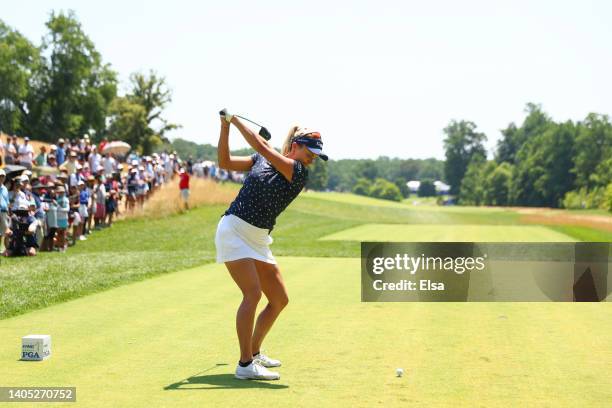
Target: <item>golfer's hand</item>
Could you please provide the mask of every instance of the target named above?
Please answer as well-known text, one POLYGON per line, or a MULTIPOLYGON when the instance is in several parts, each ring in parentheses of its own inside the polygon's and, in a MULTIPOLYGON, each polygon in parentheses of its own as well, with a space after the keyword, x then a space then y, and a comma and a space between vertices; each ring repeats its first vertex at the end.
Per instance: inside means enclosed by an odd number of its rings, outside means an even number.
POLYGON ((229 126, 233 117, 234 116, 230 113, 226 111, 226 114, 224 115, 220 115, 221 120, 222 124, 229 126))

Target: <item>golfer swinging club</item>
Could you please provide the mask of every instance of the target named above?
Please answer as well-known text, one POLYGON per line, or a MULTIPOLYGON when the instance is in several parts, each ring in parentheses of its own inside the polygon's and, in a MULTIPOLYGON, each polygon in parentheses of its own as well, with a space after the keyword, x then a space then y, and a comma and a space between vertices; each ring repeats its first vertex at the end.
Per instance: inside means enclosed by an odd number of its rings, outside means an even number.
POLYGON ((238 117, 222 110, 220 136, 218 146, 218 166, 228 170, 249 171, 238 194, 218 223, 215 239, 217 254, 216 263, 225 263, 230 274, 242 292, 243 298, 237 312, 236 326, 240 349, 240 359, 234 376, 239 379, 252 379, 275 380, 280 378, 279 373, 267 369, 280 366, 281 362, 264 355, 261 351, 262 342, 281 311, 288 304, 288 295, 276 261, 269 247, 273 240, 269 234, 273 229, 277 216, 291 203, 304 187, 308 174, 307 168, 318 156, 325 160, 329 159, 322 151, 322 142, 320 133, 296 126, 292 127, 282 146, 282 153, 277 152, 265 139, 246 127, 238 117), (246 140, 256 151, 252 156, 230 156, 228 144, 230 124, 236 126, 246 140), (254 323, 256 308, 263 291, 269 302, 254 323))

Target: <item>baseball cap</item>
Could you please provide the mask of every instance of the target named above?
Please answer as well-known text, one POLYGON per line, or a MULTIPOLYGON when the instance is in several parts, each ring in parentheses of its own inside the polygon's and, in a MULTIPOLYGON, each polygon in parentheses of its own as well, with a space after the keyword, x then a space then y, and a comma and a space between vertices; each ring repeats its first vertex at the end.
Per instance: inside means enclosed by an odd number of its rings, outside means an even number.
POLYGON ((323 144, 320 133, 316 131, 311 130, 307 128, 299 128, 292 142, 305 145, 311 152, 317 155, 322 159, 326 161, 328 160, 328 156, 323 152, 323 144))
POLYGON ((5 176, 6 174, 4 170, 2 169, 0 169, 0 176, 5 176))

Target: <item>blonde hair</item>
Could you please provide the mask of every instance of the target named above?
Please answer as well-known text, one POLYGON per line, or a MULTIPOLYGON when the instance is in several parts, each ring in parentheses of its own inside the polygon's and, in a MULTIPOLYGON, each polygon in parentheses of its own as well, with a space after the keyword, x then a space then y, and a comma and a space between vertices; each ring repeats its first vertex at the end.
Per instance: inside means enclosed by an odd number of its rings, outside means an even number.
POLYGON ((297 131, 300 129, 300 125, 295 125, 290 128, 290 129, 287 136, 284 141, 282 147, 281 154, 284 155, 288 154, 291 150, 292 143, 297 131))

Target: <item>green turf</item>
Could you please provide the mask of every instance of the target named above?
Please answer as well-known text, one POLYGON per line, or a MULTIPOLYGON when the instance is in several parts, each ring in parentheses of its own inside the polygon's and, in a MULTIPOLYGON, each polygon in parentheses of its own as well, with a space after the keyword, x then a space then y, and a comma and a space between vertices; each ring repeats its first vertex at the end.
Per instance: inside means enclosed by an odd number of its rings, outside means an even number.
POLYGON ((358 205, 389 208, 410 209, 415 209, 427 211, 441 211, 465 213, 471 213, 476 212, 481 214, 486 213, 493 213, 511 211, 501 207, 454 206, 440 206, 436 204, 436 197, 416 198, 408 198, 400 202, 375 198, 348 193, 334 192, 323 192, 309 191, 301 194, 305 197, 325 200, 335 202, 358 205))
POLYGON ((469 225, 465 224, 451 225, 409 225, 387 224, 365 224, 360 226, 338 232, 322 237, 321 240, 362 241, 398 241, 421 242, 570 242, 576 240, 569 236, 541 226, 488 225, 469 225))
POLYGON ((70 406, 97 407, 161 407, 244 406, 245 402, 271 407, 406 406, 568 406, 604 406, 612 397, 608 379, 612 362, 612 307, 608 304, 543 303, 360 303, 359 259, 277 257, 289 291, 290 301, 263 346, 273 356, 282 359, 281 380, 273 382, 244 382, 232 378, 238 356, 233 317, 241 295, 222 264, 212 264, 138 282, 0 321, 0 383, 4 386, 35 386, 48 385, 77 386, 78 402, 70 406), (20 337, 29 334, 52 334, 52 358, 43 362, 20 362, 20 337), (394 377, 397 367, 405 368, 404 378, 394 377))

